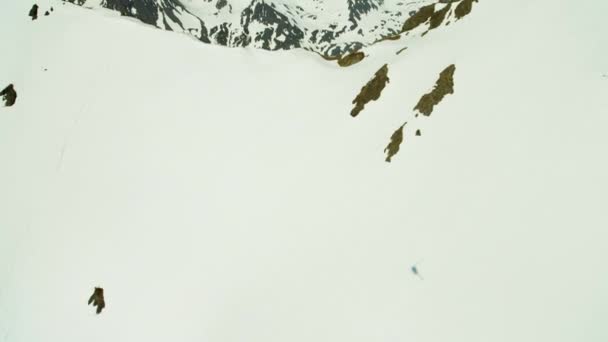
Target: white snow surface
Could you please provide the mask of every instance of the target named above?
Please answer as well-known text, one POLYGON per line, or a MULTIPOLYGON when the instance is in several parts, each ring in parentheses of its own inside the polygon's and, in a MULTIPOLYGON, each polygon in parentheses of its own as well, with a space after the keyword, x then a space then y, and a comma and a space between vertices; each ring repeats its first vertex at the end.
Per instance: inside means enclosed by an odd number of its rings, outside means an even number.
POLYGON ((408 41, 408 50, 396 56, 404 42, 386 41, 367 49, 367 59, 347 69, 301 50, 274 52, 200 44, 194 38, 158 30, 107 11, 90 11, 51 0, 38 0, 42 13, 52 5, 55 11, 32 22, 27 15, 31 2, 0 0, 0 24, 3 48, 0 57, 0 88, 12 82, 19 95, 15 106, 0 109, 0 342, 60 341, 369 342, 391 341, 608 342, 608 252, 607 175, 608 79, 606 1, 480 1, 462 21, 408 41), (431 89, 441 69, 455 63, 455 93, 444 98, 430 117, 414 118, 412 110, 420 96, 431 89), (363 84, 386 62, 391 80, 379 100, 368 104, 358 118, 350 118, 351 102, 363 84), (406 121, 405 140, 392 163, 385 163, 383 151, 393 131, 406 121), (86 303, 95 286, 104 287, 107 307, 99 316, 86 303), (410 273, 416 263, 423 280, 410 273))

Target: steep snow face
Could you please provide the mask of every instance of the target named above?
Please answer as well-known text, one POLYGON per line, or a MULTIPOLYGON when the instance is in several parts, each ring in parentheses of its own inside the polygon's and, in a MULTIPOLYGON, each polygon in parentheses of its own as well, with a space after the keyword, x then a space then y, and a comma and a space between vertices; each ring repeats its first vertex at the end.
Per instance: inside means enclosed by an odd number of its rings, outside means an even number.
POLYGON ((0 25, 3 49, 0 55, 0 88, 13 83, 19 97, 12 107, 0 107, 0 342, 126 342, 243 342, 382 342, 405 341, 428 342, 606 342, 608 217, 606 213, 608 124, 608 66, 605 17, 608 1, 481 1, 470 17, 411 40, 384 41, 366 49, 366 59, 346 69, 300 49, 272 52, 249 48, 228 49, 152 28, 108 10, 92 11, 50 0, 37 0, 42 14, 52 6, 55 11, 34 21, 27 15, 33 3, 0 0, 0 25), (377 101, 369 101, 356 119, 350 116, 355 97, 386 63, 389 80, 377 101), (441 80, 440 73, 453 64, 453 87, 426 117, 413 109, 441 80), (97 286, 103 289, 105 307, 98 316, 87 302, 97 286), (386 145, 402 140, 399 151, 386 163, 386 145))
POLYGON ((375 0, 354 0, 336 1, 318 0, 298 1, 258 0, 247 1, 239 0, 68 0, 69 2, 88 7, 103 7, 117 11, 126 16, 137 18, 143 22, 163 29, 191 34, 201 41, 234 47, 251 46, 268 50, 292 49, 301 47, 330 56, 338 55, 373 43, 386 36, 397 35, 410 13, 433 1, 425 0, 410 2, 375 0))

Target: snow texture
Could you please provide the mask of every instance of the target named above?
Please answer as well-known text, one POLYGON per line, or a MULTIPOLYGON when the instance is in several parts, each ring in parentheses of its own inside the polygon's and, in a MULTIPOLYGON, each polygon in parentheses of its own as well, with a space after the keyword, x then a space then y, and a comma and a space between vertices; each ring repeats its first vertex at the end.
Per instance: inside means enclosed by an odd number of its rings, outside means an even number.
POLYGON ((0 85, 14 84, 20 95, 15 105, 0 110, 0 342, 60 341, 65 342, 123 341, 306 342, 316 341, 519 342, 608 342, 607 195, 608 83, 602 75, 608 71, 606 1, 480 1, 465 19, 408 41, 406 53, 395 55, 405 45, 403 41, 384 41, 369 48, 363 61, 346 69, 301 49, 273 52, 249 48, 229 49, 156 29, 107 10, 92 11, 50 0, 37 1, 41 10, 56 9, 33 22, 28 15, 32 2, 0 0, 0 23, 4 48, 0 58, 0 85), (431 90, 440 71, 455 64, 454 91, 435 107, 431 117, 416 116, 412 109, 420 97, 431 90), (389 64, 391 80, 379 100, 368 103, 362 116, 350 118, 351 100, 383 64, 389 64), (406 121, 403 143, 390 164, 382 152, 393 132, 406 121), (86 302, 96 286, 104 289, 106 308, 98 316, 86 302), (414 263, 424 281, 411 272, 414 263), (425 134, 414 138, 417 128, 425 134))

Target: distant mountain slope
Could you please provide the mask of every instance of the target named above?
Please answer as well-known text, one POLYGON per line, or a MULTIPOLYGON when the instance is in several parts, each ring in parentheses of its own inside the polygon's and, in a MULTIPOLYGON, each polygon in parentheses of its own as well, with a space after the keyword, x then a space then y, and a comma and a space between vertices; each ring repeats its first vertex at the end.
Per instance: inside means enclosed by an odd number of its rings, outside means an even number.
POLYGON ((422 6, 433 3, 433 0, 422 0, 413 2, 374 0, 346 0, 342 3, 328 0, 289 1, 271 0, 254 0, 247 2, 240 0, 67 0, 68 2, 87 7, 102 7, 117 11, 122 15, 137 18, 143 22, 162 29, 187 33, 206 43, 213 43, 233 47, 251 46, 268 50, 303 48, 314 51, 326 56, 340 55, 374 43, 387 36, 392 36, 400 33, 405 20, 422 6))

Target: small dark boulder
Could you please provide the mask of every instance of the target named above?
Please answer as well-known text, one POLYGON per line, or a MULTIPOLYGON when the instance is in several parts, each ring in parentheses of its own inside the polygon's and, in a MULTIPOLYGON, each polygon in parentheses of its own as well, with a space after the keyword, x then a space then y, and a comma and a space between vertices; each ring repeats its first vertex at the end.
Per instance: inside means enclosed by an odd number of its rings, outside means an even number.
POLYGON ((96 314, 100 314, 101 312, 105 307, 104 291, 103 288, 95 287, 94 292, 89 299, 88 304, 89 305, 94 304, 92 305, 97 307, 96 312, 96 314))
POLYGON ((43 15, 48 16, 50 15, 49 11, 45 11, 45 14, 43 15))
POLYGON ((419 128, 417 131, 416 129, 415 135, 417 136, 421 136, 421 131, 419 128))
POLYGON ((1 96, 3 101, 5 101, 5 106, 11 106, 15 104, 17 96, 17 94, 14 88, 13 84, 10 84, 0 92, 0 96, 1 96))
POLYGON ((30 10, 29 12, 29 16, 33 19, 31 20, 36 20, 38 16, 38 5, 36 4, 34 4, 30 10))
POLYGON ((216 4, 216 9, 219 10, 220 10, 228 4, 227 1, 228 0, 218 0, 216 4))

